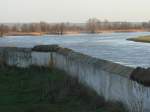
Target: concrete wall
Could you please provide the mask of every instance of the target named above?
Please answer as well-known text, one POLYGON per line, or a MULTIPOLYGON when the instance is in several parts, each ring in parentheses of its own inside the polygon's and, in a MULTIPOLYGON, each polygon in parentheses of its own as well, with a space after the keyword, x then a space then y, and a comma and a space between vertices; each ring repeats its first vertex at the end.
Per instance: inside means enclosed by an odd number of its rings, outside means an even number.
POLYGON ((13 65, 19 67, 26 67, 30 66, 31 62, 32 62, 32 58, 31 55, 32 49, 24 48, 12 48, 14 47, 10 48, 9 47, 5 48, 0 48, 0 58, 2 58, 5 62, 5 63, 9 65, 13 65))
POLYGON ((56 46, 41 46, 33 49, 15 48, 0 48, 0 58, 2 58, 7 64, 12 65, 23 67, 29 67, 29 65, 48 66, 53 66, 55 67, 63 70, 74 77, 77 77, 80 81, 82 83, 90 87, 90 88, 95 90, 99 95, 104 96, 106 100, 118 101, 122 102, 127 106, 130 111, 131 112, 150 112, 150 88, 140 84, 136 81, 134 81, 130 79, 130 75, 132 74, 135 69, 108 61, 106 60, 97 59, 74 51, 56 46))

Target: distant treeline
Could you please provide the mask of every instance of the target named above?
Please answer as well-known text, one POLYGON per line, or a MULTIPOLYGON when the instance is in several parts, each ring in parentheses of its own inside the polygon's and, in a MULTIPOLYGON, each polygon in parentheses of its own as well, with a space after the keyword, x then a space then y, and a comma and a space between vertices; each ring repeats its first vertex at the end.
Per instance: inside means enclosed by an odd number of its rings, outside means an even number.
POLYGON ((85 23, 80 24, 78 23, 50 23, 44 22, 34 23, 10 24, 0 24, 0 36, 7 34, 11 32, 21 32, 25 33, 32 32, 37 32, 43 34, 62 34, 60 35, 67 33, 100 33, 101 31, 120 30, 124 31, 125 30, 150 30, 150 21, 148 22, 113 22, 109 22, 108 20, 100 21, 99 19, 93 18, 91 19, 90 19, 85 23))

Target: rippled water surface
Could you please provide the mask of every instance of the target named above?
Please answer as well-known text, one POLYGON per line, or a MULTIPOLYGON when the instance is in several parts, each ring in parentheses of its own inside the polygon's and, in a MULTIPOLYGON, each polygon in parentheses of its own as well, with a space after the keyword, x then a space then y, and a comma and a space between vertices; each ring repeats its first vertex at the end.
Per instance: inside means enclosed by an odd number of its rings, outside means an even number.
POLYGON ((0 46, 8 46, 27 47, 32 47, 36 45, 47 44, 58 44, 62 46, 67 47, 82 53, 87 54, 91 56, 99 58, 108 60, 126 65, 135 67, 139 66, 146 67, 150 67, 150 43, 144 43, 128 41, 126 39, 128 38, 135 37, 143 35, 150 35, 150 32, 143 32, 141 33, 116 33, 96 34, 90 34, 74 35, 54 36, 55 35, 47 36, 16 36, 18 37, 13 36, 2 38, 0 40, 0 46))

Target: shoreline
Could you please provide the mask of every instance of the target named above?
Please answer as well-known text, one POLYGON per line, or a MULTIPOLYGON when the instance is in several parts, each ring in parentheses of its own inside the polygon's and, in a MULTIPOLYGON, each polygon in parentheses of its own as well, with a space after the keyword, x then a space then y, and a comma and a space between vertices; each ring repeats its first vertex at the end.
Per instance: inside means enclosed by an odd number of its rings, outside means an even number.
POLYGON ((75 32, 76 31, 65 32, 62 34, 58 33, 54 33, 42 32, 9 32, 4 34, 3 36, 35 36, 50 35, 65 35, 80 34, 93 34, 108 33, 123 33, 138 32, 150 32, 150 31, 146 30, 136 30, 132 29, 130 30, 104 30, 98 31, 94 33, 84 32, 77 32, 79 31, 75 32))
POLYGON ((139 36, 141 37, 133 38, 129 38, 126 40, 137 42, 150 43, 150 36, 139 36))

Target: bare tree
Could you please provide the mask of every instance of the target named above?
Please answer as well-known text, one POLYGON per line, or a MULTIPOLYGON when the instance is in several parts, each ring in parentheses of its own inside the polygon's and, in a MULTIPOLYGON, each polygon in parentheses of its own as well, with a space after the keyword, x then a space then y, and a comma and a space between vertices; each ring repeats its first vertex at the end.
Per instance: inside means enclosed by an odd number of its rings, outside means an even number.
POLYGON ((24 32, 29 32, 29 24, 23 24, 21 27, 21 31, 24 32))
POLYGON ((0 37, 2 37, 4 32, 3 31, 3 25, 0 25, 0 37))
POLYGON ((59 28, 60 31, 59 31, 62 36, 64 33, 65 28, 65 24, 64 23, 60 23, 59 28))
POLYGON ((1 38, 4 34, 11 32, 10 34, 14 32, 16 33, 18 32, 22 32, 29 33, 34 32, 44 34, 57 34, 62 35, 66 32, 78 33, 83 32, 96 33, 100 32, 104 30, 108 31, 111 30, 117 31, 134 30, 144 30, 149 31, 150 29, 150 21, 148 22, 138 23, 130 22, 109 22, 108 20, 100 21, 100 20, 96 18, 92 18, 87 21, 85 25, 85 23, 78 24, 74 23, 48 23, 44 22, 34 23, 14 24, 12 25, 4 24, 0 24, 0 34, 1 38))
POLYGON ((49 26, 49 24, 45 22, 40 22, 41 31, 44 32, 48 32, 49 26))
POLYGON ((96 33, 98 25, 98 24, 100 21, 98 19, 94 18, 90 19, 89 19, 86 24, 87 30, 91 33, 96 33))
POLYGON ((1 24, 0 27, 0 37, 3 37, 5 33, 8 33, 9 31, 9 27, 5 25, 1 24))
POLYGON ((13 25, 11 29, 12 32, 18 32, 19 31, 17 25, 13 25))

